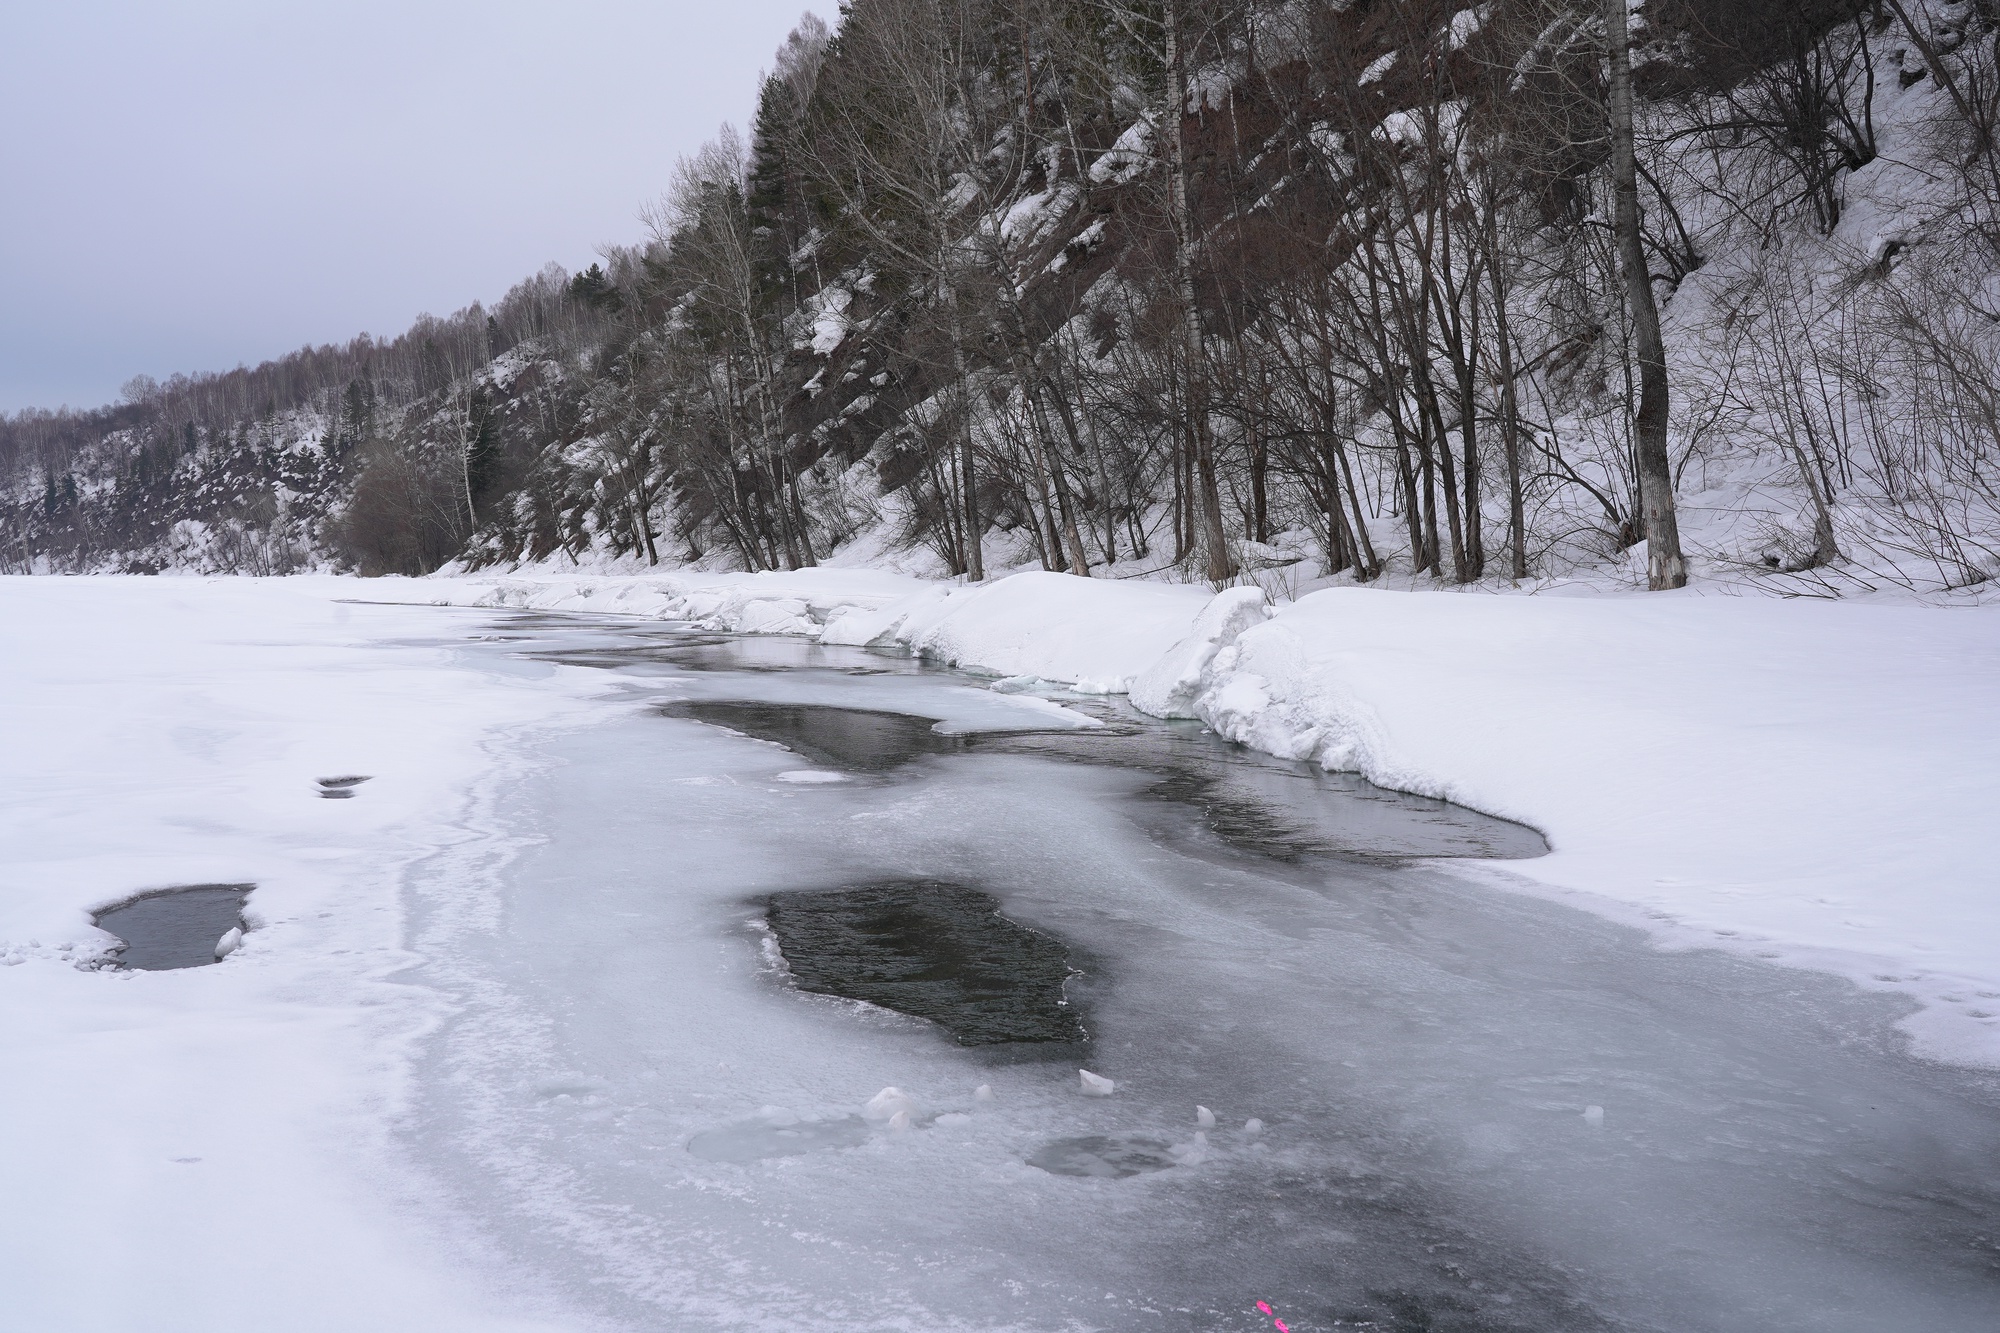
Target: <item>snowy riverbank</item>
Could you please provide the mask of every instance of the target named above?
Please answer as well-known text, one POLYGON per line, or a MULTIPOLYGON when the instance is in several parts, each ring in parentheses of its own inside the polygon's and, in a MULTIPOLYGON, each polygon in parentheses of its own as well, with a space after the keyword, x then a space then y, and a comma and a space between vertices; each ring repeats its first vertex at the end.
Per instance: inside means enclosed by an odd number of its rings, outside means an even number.
POLYGON ((1524 596, 1330 589, 1272 609, 1254 592, 1028 573, 972 589, 863 570, 807 570, 795 574, 469 577, 371 585, 373 596, 686 618, 718 628, 894 644, 979 671, 1126 693, 1148 711, 1198 717, 1235 740, 1534 824, 1556 849, 1548 859, 1480 870, 1498 886, 1545 894, 1649 928, 1668 947, 1716 947, 1843 975, 1866 987, 1904 992, 1925 1006, 1905 1024, 1926 1055, 2000 1066, 2000 893, 1986 836, 2000 784, 2000 608, 1892 606, 1720 595, 1524 596))

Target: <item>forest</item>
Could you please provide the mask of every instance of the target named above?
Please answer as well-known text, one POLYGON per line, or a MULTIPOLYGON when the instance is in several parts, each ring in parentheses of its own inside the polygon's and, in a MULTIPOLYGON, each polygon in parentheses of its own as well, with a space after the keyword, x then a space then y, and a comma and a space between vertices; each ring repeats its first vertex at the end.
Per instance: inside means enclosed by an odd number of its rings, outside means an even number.
POLYGON ((115 406, 0 417, 0 570, 401 574, 555 561, 762 570, 861 560, 976 580, 1017 567, 1226 584, 1248 577, 1513 584, 1617 567, 1656 590, 1714 572, 1813 594, 1970 587, 2000 574, 2000 21, 1992 1, 1487 0, 851 0, 833 29, 807 15, 773 58, 747 132, 728 128, 673 169, 642 218, 646 235, 575 274, 550 265, 490 305, 231 371, 131 381, 115 406))

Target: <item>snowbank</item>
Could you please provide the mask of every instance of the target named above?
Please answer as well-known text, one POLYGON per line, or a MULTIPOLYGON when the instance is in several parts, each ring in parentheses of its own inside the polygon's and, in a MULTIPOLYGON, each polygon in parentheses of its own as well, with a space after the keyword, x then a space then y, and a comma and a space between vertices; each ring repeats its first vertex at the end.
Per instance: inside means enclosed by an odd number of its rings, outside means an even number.
POLYGON ((1121 693, 1189 633, 1191 626, 1211 599, 1208 589, 1179 585, 1083 579, 1048 572, 1026 572, 985 585, 940 590, 885 607, 871 615, 853 614, 829 626, 828 642, 890 641, 947 664, 1009 677, 1034 677, 1067 683, 1082 692, 1121 693))

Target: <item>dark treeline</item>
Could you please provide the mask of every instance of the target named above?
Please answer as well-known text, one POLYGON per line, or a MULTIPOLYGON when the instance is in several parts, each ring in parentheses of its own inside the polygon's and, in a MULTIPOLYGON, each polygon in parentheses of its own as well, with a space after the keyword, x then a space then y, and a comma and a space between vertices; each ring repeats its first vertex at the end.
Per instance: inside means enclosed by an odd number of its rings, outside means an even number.
POLYGON ((1220 0, 853 0, 835 33, 806 18, 778 54, 747 136, 728 131, 679 166, 647 221, 650 237, 577 275, 545 271, 494 306, 224 374, 134 382, 118 407, 0 421, 0 474, 19 479, 0 537, 17 566, 53 568, 182 564, 279 571, 326 559, 374 573, 596 553, 757 569, 810 566, 873 526, 976 579, 994 550, 1082 575, 1135 561, 1217 583, 1288 556, 1271 543, 1305 534, 1323 572, 1522 578, 1645 542, 1652 587, 1684 580, 1675 495, 1702 473, 1753 470, 1762 505, 1749 559, 1790 570, 1931 565, 1946 584, 1990 575, 1996 507, 1987 485, 2000 409, 1990 337, 1976 322, 1932 318, 2000 260, 2000 52, 1983 2, 1936 10, 1895 0, 1652 0, 1630 26, 1624 5, 1521 0, 1273 4, 1220 0), (1919 84, 1935 109, 1920 140, 1955 224, 1926 235, 1922 256, 1849 255, 1852 282, 1815 275, 1839 242, 1847 179, 1873 162, 1883 108, 1919 84), (1699 272, 1704 314, 1662 319, 1699 272))

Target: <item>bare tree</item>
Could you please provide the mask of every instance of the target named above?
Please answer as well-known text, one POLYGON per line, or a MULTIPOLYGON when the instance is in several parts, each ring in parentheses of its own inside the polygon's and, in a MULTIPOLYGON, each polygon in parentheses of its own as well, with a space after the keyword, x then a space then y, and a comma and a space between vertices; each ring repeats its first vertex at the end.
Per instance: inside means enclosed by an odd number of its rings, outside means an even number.
POLYGON ((1653 591, 1684 587, 1688 578, 1680 543, 1668 446, 1669 382, 1660 321, 1641 229, 1633 120, 1633 94, 1629 33, 1629 0, 1605 0, 1604 18, 1608 64, 1607 103, 1619 262, 1624 275, 1626 298, 1635 329, 1640 395, 1635 422, 1636 468, 1639 480, 1642 528, 1648 544, 1648 586, 1653 591))

